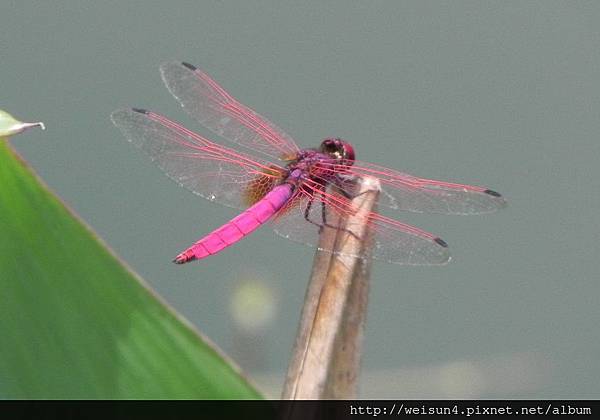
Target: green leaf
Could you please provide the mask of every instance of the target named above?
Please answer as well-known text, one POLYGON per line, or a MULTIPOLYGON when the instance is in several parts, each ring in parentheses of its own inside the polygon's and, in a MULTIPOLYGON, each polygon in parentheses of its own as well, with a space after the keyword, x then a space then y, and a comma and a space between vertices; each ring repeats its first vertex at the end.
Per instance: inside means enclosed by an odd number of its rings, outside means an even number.
POLYGON ((13 116, 2 110, 0 110, 0 138, 9 136, 20 133, 30 128, 35 127, 39 127, 43 130, 45 130, 45 125, 41 122, 31 123, 27 123, 16 120, 13 116))
POLYGON ((111 252, 35 175, 14 153, 7 141, 0 141, 0 398, 206 398, 217 399, 262 397, 219 352, 157 298, 144 282, 118 260, 111 252))

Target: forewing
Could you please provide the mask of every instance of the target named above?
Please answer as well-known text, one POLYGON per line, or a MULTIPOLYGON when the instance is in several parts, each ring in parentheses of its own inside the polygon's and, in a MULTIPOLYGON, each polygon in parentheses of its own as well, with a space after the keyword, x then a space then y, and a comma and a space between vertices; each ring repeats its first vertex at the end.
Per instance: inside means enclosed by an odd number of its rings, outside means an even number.
POLYGON ((499 193, 484 187, 473 186, 421 178, 365 162, 356 161, 350 166, 337 163, 326 162, 320 163, 333 173, 338 173, 350 178, 367 176, 378 178, 383 185, 378 204, 394 209, 423 213, 435 213, 465 215, 491 213, 505 206, 505 200, 499 193))
POLYGON ((188 63, 174 62, 168 62, 161 65, 160 69, 163 80, 169 90, 187 112, 202 125, 228 140, 276 159, 293 156, 299 151, 292 138, 274 124, 239 102, 229 94, 205 73, 188 63))
POLYGON ((129 141, 148 154, 153 161, 171 178, 182 186, 207 199, 232 207, 242 209, 247 207, 249 190, 252 195, 264 195, 267 191, 257 191, 257 179, 263 180, 260 185, 270 185, 263 179, 268 178, 273 179, 273 184, 283 176, 284 169, 274 164, 256 159, 232 149, 214 143, 188 130, 179 124, 151 111, 136 109, 122 109, 111 113, 111 119, 129 141))

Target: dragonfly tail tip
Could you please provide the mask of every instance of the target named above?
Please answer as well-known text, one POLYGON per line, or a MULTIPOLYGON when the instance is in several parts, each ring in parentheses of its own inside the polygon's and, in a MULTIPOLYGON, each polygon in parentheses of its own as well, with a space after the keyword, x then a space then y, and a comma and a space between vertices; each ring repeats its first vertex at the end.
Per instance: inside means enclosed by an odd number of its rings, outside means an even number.
POLYGON ((187 263, 196 259, 197 258, 193 255, 188 255, 187 253, 183 252, 175 257, 172 261, 173 263, 178 264, 183 264, 187 263))

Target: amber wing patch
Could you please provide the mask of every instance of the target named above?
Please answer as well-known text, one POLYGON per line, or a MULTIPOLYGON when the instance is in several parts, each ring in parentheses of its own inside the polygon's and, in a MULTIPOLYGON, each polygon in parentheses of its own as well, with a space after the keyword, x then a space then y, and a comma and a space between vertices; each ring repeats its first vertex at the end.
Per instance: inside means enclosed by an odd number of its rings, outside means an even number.
POLYGON ((279 167, 272 166, 274 167, 263 169, 263 173, 258 175, 252 180, 248 184, 243 193, 244 201, 249 207, 259 201, 276 185, 283 179, 284 174, 279 167))

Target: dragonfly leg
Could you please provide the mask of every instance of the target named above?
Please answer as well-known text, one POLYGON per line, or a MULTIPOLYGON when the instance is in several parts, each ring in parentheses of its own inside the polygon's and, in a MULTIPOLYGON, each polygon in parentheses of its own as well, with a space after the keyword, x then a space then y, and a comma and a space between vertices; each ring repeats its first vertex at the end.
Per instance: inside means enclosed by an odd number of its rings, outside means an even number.
POLYGON ((314 199, 310 199, 307 204, 306 208, 304 212, 304 216, 305 220, 319 227, 320 232, 324 227, 328 227, 332 229, 342 230, 350 234, 360 241, 360 237, 350 230, 345 228, 341 228, 337 226, 328 223, 326 215, 326 206, 325 202, 321 201, 321 205, 322 223, 316 222, 310 219, 310 212, 314 199))
POLYGON ((311 210, 314 199, 309 199, 306 208, 304 212, 304 217, 306 221, 317 226, 321 229, 323 228, 323 225, 310 219, 310 210, 311 210))
POLYGON ((361 192, 357 193, 352 193, 343 188, 343 186, 339 185, 338 184, 338 188, 340 192, 344 197, 349 199, 352 200, 356 198, 369 192, 369 190, 365 190, 361 192))

